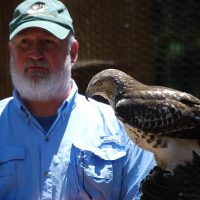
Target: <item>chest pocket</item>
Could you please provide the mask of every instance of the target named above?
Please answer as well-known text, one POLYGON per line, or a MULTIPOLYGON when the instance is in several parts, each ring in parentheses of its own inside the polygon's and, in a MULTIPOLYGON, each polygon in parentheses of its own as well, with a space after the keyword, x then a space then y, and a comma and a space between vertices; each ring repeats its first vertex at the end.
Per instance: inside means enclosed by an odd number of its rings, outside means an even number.
MULTIPOLYGON (((123 160, 127 152, 123 149, 120 150, 119 148, 111 146, 106 148, 88 146, 75 143, 76 148, 77 162, 79 182, 79 195, 80 197, 84 195, 89 198, 78 198, 81 199, 93 199, 98 200, 111 199, 114 192, 119 193, 119 191, 115 191, 116 184, 114 180, 114 172, 117 165, 119 176, 120 176, 122 172, 122 166, 123 160)), ((120 191, 120 181, 118 189, 120 191)))
POLYGON ((24 161, 25 155, 24 148, 15 147, 12 147, 8 148, 0 148, 0 199, 10 199, 8 200, 16 199, 18 189, 21 190, 19 189, 21 188, 17 188, 19 183, 18 180, 19 175, 18 172, 20 167, 20 163, 23 159, 24 161))

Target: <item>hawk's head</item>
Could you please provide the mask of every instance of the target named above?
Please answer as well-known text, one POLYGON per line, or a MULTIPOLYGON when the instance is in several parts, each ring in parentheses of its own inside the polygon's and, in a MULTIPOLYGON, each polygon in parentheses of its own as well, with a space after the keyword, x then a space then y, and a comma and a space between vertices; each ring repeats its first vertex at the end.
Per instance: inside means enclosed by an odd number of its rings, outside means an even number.
POLYGON ((117 96, 122 96, 125 92, 127 93, 129 89, 130 85, 136 85, 141 84, 138 82, 130 76, 123 72, 119 70, 115 69, 107 69, 98 73, 93 77, 89 83, 85 93, 86 97, 87 98, 92 97, 96 95, 99 95, 103 97, 108 100, 111 105, 113 105, 115 102, 117 96))
POLYGON ((106 71, 108 70, 105 70, 98 73, 93 77, 89 83, 85 93, 86 97, 87 98, 92 97, 96 95, 98 95, 102 96, 109 101, 111 99, 113 99, 114 91, 112 90, 116 90, 116 86, 118 86, 115 84, 116 80, 117 77, 113 76, 113 72, 112 70, 106 71), (112 73, 112 78, 111 76, 112 73))

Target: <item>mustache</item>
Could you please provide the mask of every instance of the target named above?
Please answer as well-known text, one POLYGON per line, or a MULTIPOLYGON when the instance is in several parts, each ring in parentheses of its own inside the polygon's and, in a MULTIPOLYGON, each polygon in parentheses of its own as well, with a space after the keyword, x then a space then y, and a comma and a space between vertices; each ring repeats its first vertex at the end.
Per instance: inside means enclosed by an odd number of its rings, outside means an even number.
POLYGON ((28 67, 39 66, 46 68, 50 68, 50 66, 46 61, 40 60, 28 60, 28 61, 25 65, 25 69, 30 68, 28 67))

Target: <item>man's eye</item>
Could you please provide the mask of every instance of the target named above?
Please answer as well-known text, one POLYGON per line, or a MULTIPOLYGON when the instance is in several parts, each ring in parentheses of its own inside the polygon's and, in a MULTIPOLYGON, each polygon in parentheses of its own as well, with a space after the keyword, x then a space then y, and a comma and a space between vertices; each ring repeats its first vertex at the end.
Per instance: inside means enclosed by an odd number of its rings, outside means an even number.
POLYGON ((47 44, 54 44, 54 41, 52 40, 46 39, 45 42, 47 44))
POLYGON ((27 39, 23 39, 20 43, 22 46, 26 46, 29 45, 29 41, 27 39))
POLYGON ((48 39, 47 39, 43 41, 43 46, 47 48, 54 48, 55 47, 55 43, 54 40, 48 39))

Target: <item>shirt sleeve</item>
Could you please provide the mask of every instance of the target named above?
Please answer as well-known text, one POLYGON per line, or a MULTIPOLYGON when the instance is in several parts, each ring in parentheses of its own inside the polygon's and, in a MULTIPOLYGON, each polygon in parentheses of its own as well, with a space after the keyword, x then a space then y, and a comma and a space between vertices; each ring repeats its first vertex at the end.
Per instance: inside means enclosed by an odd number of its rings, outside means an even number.
POLYGON ((127 146, 127 152, 124 164, 122 179, 121 195, 120 199, 125 200, 139 200, 141 195, 139 189, 141 181, 148 175, 150 171, 155 165, 155 160, 153 154, 142 149, 131 141, 129 139, 127 146))

